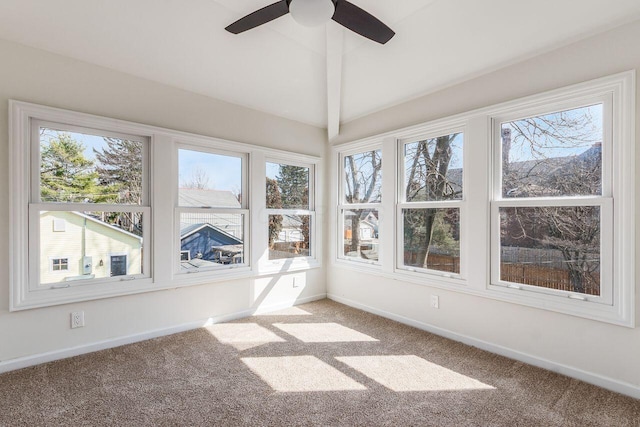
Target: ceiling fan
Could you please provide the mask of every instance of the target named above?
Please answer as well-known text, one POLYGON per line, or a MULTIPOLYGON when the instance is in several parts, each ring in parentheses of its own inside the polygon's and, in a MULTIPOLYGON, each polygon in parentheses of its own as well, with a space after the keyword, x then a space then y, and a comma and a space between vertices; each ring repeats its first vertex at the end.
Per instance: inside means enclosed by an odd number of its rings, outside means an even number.
POLYGON ((224 29, 234 34, 238 34, 266 23, 289 13, 299 23, 306 26, 313 26, 320 25, 331 19, 350 30, 362 36, 381 44, 388 42, 396 33, 372 15, 346 0, 281 0, 258 10, 236 21, 224 29))

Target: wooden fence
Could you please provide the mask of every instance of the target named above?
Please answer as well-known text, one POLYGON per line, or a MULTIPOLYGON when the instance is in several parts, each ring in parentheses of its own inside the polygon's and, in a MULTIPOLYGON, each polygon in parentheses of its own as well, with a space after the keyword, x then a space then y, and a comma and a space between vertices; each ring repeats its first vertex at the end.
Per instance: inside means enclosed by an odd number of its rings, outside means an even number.
MULTIPOLYGON (((501 265, 501 280, 505 281, 558 290, 567 291, 574 291, 573 287, 571 283, 568 270, 531 264, 511 263, 503 262, 501 265)), ((429 253, 427 260, 427 268, 445 272, 460 273, 460 258, 456 257, 429 253)), ((585 293, 591 295, 600 295, 600 289, 599 283, 600 277, 598 271, 592 274, 593 281, 586 285, 585 293)), ((405 256, 404 261, 405 265, 419 266, 415 254, 410 252, 405 252, 405 256)))

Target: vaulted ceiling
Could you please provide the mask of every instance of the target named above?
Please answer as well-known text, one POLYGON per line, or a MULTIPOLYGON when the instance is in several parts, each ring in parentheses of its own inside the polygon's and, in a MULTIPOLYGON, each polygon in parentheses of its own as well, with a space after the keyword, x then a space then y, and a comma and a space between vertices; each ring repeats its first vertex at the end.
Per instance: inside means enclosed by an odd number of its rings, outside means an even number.
POLYGON ((0 38, 17 42, 219 99, 328 129, 330 137, 338 132, 339 123, 343 123, 610 28, 640 18, 640 0, 350 0, 355 4, 379 18, 397 33, 387 45, 379 45, 344 29, 332 21, 325 26, 313 28, 302 27, 288 15, 239 35, 230 34, 223 29, 233 21, 276 0, 0 0, 0 38))

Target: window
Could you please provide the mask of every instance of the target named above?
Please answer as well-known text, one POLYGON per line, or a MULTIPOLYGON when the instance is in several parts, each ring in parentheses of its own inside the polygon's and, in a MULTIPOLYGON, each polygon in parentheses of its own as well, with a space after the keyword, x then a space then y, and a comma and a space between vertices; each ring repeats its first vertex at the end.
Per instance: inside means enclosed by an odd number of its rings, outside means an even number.
POLYGON ((404 282, 462 292, 630 327, 634 326, 635 296, 635 144, 635 72, 628 72, 378 135, 333 147, 336 170, 335 253, 336 267, 368 271, 355 261, 376 263, 375 274, 391 280, 401 288, 404 282), (381 158, 396 160, 385 164, 385 174, 381 173, 381 158), (392 262, 385 254, 393 251, 392 262))
POLYGON ((382 150, 378 147, 373 147, 369 150, 340 156, 340 199, 339 206, 340 238, 339 257, 344 259, 378 263, 379 259, 379 230, 380 208, 382 200, 382 150))
POLYGON ((178 150, 178 205, 176 219, 178 229, 177 240, 179 244, 177 251, 180 272, 195 272, 210 269, 230 268, 245 264, 247 244, 248 210, 245 194, 246 182, 246 155, 226 152, 214 152, 197 147, 183 147, 178 150))
POLYGON ((319 158, 80 113, 10 100, 10 181, 10 310, 14 311, 137 293, 253 277, 275 271, 259 267, 268 252, 266 203, 264 194, 265 160, 267 156, 304 162, 276 162, 306 177, 306 182, 295 186, 305 196, 297 201, 290 190, 280 209, 270 208, 272 215, 290 216, 277 237, 288 246, 284 251, 289 258, 278 258, 277 273, 318 267, 318 242, 314 233, 322 227, 316 224, 314 205, 316 198, 316 169, 319 158), (257 170, 248 181, 250 166, 257 170))
POLYGON ((266 161, 266 204, 268 219, 268 260, 313 257, 312 244, 314 225, 313 201, 310 197, 313 193, 312 189, 313 165, 294 165, 278 162, 272 162, 266 161))
POLYGON ((514 119, 503 119, 496 123, 496 131, 500 134, 498 175, 496 179, 500 184, 493 211, 494 223, 499 224, 494 233, 499 233, 499 247, 494 248, 495 260, 493 283, 505 285, 513 289, 524 288, 535 291, 553 293, 565 293, 572 298, 612 303, 611 287, 602 285, 612 282, 612 273, 607 262, 612 256, 612 235, 603 231, 612 229, 612 193, 609 163, 611 136, 605 133, 611 119, 604 102, 514 119))
POLYGON ((55 258, 51 259, 51 271, 67 271, 68 269, 68 258, 55 258))
POLYGON ((400 200, 398 207, 399 228, 398 236, 400 249, 398 263, 401 268, 412 271, 437 272, 446 275, 457 275, 461 274, 460 255, 460 222, 463 197, 463 143, 464 137, 462 132, 455 132, 431 138, 412 139, 400 141, 401 161, 399 171, 403 175, 400 200))
POLYGON ((120 267, 117 276, 127 276, 130 280, 148 276, 149 259, 144 259, 145 223, 150 212, 144 170, 146 151, 146 139, 131 135, 124 135, 97 129, 68 126, 58 123, 33 120, 32 125, 32 185, 29 208, 30 214, 29 228, 34 234, 34 243, 40 250, 31 252, 32 264, 39 279, 32 284, 34 290, 63 286, 79 286, 87 283, 107 281, 117 275, 91 261, 108 257, 105 251, 118 248, 132 261, 120 267), (70 253, 68 258, 55 260, 51 269, 47 266, 51 255, 63 248, 70 253), (64 270, 66 275, 53 274, 64 270))

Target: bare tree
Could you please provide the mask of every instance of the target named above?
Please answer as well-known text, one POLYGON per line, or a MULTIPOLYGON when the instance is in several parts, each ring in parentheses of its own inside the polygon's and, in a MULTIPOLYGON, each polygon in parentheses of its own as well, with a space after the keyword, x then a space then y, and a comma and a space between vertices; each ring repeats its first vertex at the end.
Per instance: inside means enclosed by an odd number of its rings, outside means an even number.
MULTIPOLYGON (((598 195, 602 190, 602 130, 589 107, 519 120, 504 124, 502 129, 503 145, 503 197, 542 197, 598 195), (514 148, 526 152, 523 160, 512 154, 514 148)), ((600 209, 595 206, 577 206, 573 207, 528 207, 504 209, 502 221, 502 244, 511 244, 543 250, 556 250, 562 255, 564 268, 568 271, 569 281, 574 292, 599 294, 600 209)))
POLYGON ((191 176, 185 181, 183 181, 182 187, 192 189, 210 189, 210 177, 207 171, 203 168, 199 166, 195 166, 192 170, 191 176))
MULTIPOLYGON (((381 152, 376 150, 354 155, 346 156, 344 168, 345 174, 345 202, 352 204, 362 204, 380 201, 381 195, 381 173, 382 163, 381 152)), ((351 238, 349 251, 360 254, 361 249, 360 228, 360 224, 363 214, 369 210, 355 208, 350 210, 349 216, 351 221, 351 238)))
MULTIPOLYGON (((419 141, 405 146, 405 166, 406 170, 405 193, 407 202, 450 200, 458 198, 462 194, 461 179, 461 173, 457 174, 458 182, 448 173, 453 154, 452 143, 461 135, 457 134, 450 135, 419 141)), ((422 267, 426 266, 436 224, 440 224, 445 227, 443 210, 433 209, 406 209, 403 216, 405 249, 415 255, 415 263, 408 259, 405 252, 405 262, 422 267)))

